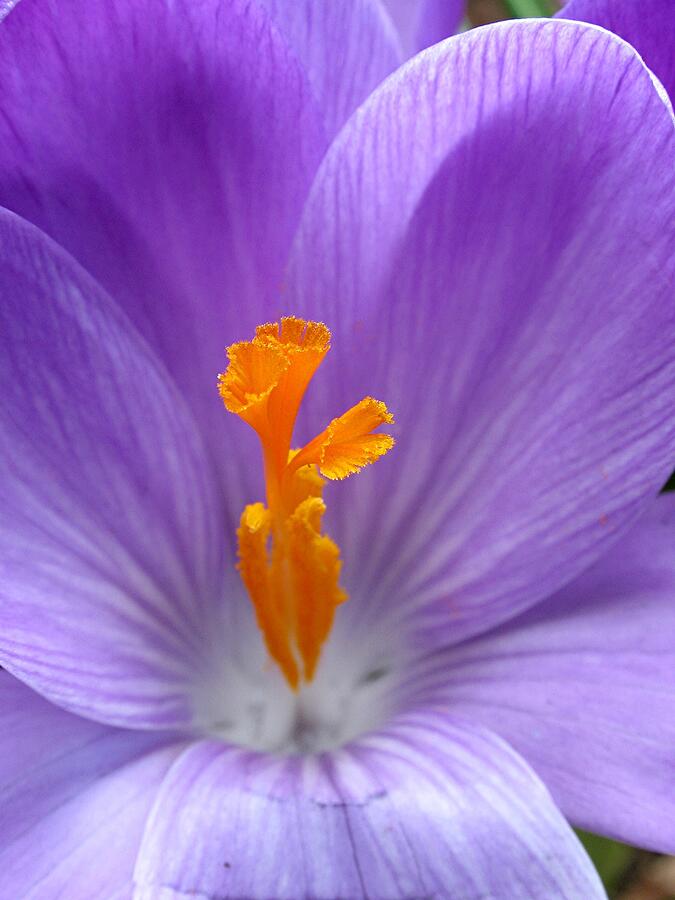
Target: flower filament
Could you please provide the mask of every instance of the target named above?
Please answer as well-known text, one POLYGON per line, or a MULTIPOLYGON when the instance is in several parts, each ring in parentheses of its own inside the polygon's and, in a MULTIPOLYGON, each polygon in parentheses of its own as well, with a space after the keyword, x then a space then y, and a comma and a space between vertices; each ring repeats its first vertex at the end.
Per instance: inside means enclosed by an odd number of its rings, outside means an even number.
POLYGON ((339 548, 331 538, 322 533, 322 519, 326 509, 322 496, 325 479, 343 479, 386 453, 395 444, 391 435, 373 432, 380 425, 394 420, 384 404, 368 396, 331 423, 300 450, 291 450, 292 432, 306 388, 330 348, 330 333, 324 324, 286 316, 280 322, 258 326, 252 341, 235 343, 227 349, 228 369, 219 376, 219 391, 226 407, 254 429, 262 445, 267 502, 247 505, 242 513, 238 530, 238 568, 252 604, 270 657, 276 662, 293 690, 297 690, 301 680, 313 680, 323 644, 331 631, 336 607, 348 598, 339 583, 341 564, 339 548))

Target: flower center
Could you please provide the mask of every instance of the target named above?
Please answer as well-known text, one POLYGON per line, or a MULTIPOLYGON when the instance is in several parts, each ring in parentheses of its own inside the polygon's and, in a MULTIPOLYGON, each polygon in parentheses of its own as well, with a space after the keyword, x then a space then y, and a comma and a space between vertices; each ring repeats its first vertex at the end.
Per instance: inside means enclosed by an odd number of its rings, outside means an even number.
POLYGON ((292 432, 306 388, 330 348, 330 333, 324 324, 286 316, 281 322, 258 326, 252 341, 235 343, 227 349, 229 365, 219 377, 219 391, 226 407, 255 429, 262 447, 267 505, 259 502, 245 506, 237 533, 240 574, 252 603, 269 654, 282 671, 290 687, 296 692, 301 680, 312 681, 323 646, 332 628, 336 607, 348 598, 339 583, 341 564, 339 548, 322 530, 322 519, 326 508, 322 496, 325 479, 338 480, 349 476, 386 453, 395 444, 391 435, 373 432, 381 424, 394 422, 385 405, 368 396, 337 418, 300 450, 291 450, 292 432))

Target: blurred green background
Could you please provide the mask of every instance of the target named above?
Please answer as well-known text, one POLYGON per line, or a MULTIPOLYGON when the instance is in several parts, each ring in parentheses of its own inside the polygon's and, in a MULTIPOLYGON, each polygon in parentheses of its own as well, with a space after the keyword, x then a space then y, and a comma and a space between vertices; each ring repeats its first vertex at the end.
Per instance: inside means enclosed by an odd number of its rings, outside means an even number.
MULTIPOLYGON (((662 856, 620 843, 588 832, 578 831, 578 835, 594 863, 612 900, 675 900, 675 857, 662 856)), ((549 16, 563 5, 553 0, 468 0, 467 16, 469 25, 476 26, 504 19, 549 16)), ((664 489, 675 491, 675 472, 664 489)), ((623 0, 614 0, 619 4, 623 0)))
POLYGON ((468 0, 468 16, 472 25, 478 25, 485 24, 503 19, 548 16, 555 12, 563 4, 552 0, 468 0))

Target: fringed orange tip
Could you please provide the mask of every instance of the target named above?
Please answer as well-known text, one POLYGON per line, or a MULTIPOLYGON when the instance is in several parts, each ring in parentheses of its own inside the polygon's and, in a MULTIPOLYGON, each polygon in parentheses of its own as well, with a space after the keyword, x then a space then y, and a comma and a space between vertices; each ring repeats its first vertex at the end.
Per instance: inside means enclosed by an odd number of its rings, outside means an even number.
POLYGON ((336 607, 348 598, 338 582, 342 564, 338 546, 322 532, 324 478, 340 480, 382 457, 395 443, 387 433, 373 433, 381 425, 394 423, 385 404, 368 396, 333 421, 301 450, 291 450, 291 440, 297 414, 307 387, 330 347, 331 334, 324 324, 287 316, 279 322, 257 326, 253 341, 235 343, 227 349, 228 369, 217 380, 225 407, 248 423, 257 432, 263 451, 267 504, 253 503, 244 508, 237 534, 240 575, 252 603, 268 652, 293 690, 314 677, 323 646, 332 628, 336 607))

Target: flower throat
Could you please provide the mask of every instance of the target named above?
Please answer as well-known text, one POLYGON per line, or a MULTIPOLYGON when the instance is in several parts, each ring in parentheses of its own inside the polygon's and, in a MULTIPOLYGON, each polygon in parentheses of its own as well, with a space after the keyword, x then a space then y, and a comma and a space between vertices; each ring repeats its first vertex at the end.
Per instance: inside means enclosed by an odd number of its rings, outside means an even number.
POLYGON ((219 378, 219 390, 227 410, 239 416, 255 430, 262 446, 267 506, 260 502, 245 506, 237 532, 240 574, 254 608, 257 621, 269 653, 294 691, 302 680, 313 680, 323 645, 329 635, 337 606, 348 598, 339 583, 341 564, 339 547, 321 529, 326 506, 322 498, 325 479, 342 480, 385 454, 395 444, 391 435, 373 432, 380 424, 394 422, 384 403, 367 397, 334 420, 324 430, 299 450, 290 449, 296 416, 307 387, 330 348, 330 333, 324 324, 286 316, 278 323, 257 326, 253 340, 233 344, 227 350, 228 368, 219 378))

